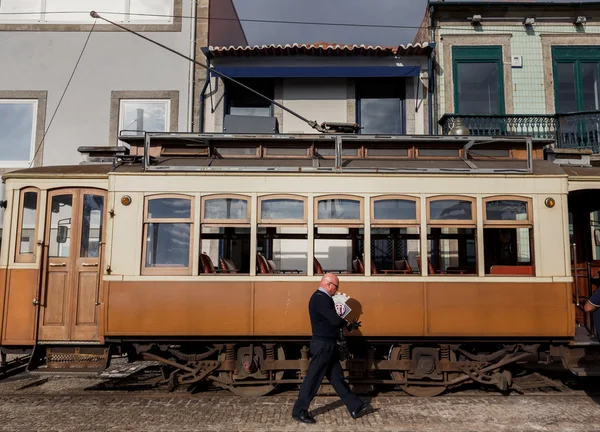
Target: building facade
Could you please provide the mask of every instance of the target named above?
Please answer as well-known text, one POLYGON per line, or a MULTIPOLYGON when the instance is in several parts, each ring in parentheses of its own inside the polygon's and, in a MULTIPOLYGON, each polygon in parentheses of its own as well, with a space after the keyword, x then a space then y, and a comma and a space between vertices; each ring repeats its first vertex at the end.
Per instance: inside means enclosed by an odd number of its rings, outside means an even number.
MULTIPOLYGON (((305 118, 315 122, 359 123, 361 134, 413 135, 428 134, 428 57, 433 47, 427 43, 395 47, 375 47, 336 45, 319 43, 311 45, 210 47, 205 50, 213 71, 219 72, 232 77, 305 118)), ((314 129, 301 118, 228 80, 219 77, 214 73, 203 99, 204 103, 203 130, 207 132, 274 132, 292 134, 312 133, 314 129), (272 118, 272 123, 265 119, 266 130, 250 130, 257 122, 247 121, 245 126, 237 126, 238 116, 272 118)))
POLYGON ((530 134, 557 139, 558 146, 594 149, 595 154, 600 151, 598 143, 598 114, 592 113, 599 110, 598 80, 600 75, 600 2, 562 4, 557 1, 550 6, 544 2, 529 2, 525 5, 505 2, 484 2, 432 1, 415 41, 434 40, 437 46, 435 54, 436 72, 435 76, 436 116, 440 123, 440 132, 448 133, 457 118, 462 117, 472 133, 483 135, 506 134, 530 134))

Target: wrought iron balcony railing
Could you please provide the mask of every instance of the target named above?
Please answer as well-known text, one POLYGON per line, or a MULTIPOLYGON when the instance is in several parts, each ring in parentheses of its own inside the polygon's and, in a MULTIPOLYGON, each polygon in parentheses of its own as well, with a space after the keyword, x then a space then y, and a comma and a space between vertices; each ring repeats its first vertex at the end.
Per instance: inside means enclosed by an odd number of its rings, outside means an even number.
POLYGON ((439 121, 444 135, 449 134, 457 119, 461 119, 466 127, 470 130, 470 134, 476 136, 531 136, 535 138, 555 139, 557 148, 567 148, 590 149, 596 154, 600 153, 600 111, 587 112, 549 115, 475 115, 445 114, 439 121))

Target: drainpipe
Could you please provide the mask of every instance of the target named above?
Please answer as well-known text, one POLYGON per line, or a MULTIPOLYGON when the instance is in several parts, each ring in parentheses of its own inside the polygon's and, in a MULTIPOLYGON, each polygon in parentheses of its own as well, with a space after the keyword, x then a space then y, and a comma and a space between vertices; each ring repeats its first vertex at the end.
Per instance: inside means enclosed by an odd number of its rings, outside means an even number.
MULTIPOLYGON (((430 64, 429 75, 431 81, 430 86, 431 91, 430 96, 433 100, 433 104, 429 104, 430 108, 433 108, 433 112, 430 116, 430 134, 433 134, 435 127, 435 135, 437 135, 437 119, 438 111, 437 102, 438 100, 436 91, 436 87, 437 87, 434 67, 435 53, 435 45, 434 48, 430 54, 429 59, 430 64)), ((434 16, 435 10, 433 4, 430 8, 430 36, 431 42, 435 44, 435 39, 434 16)))
POLYGON ((429 135, 433 135, 433 119, 432 94, 433 96, 432 87, 432 64, 433 64, 432 60, 432 56, 433 50, 428 55, 427 61, 428 63, 428 97, 427 95, 428 101, 428 114, 429 126, 428 124, 429 135))
POLYGON ((210 82, 211 77, 210 76, 210 61, 209 54, 208 50, 203 50, 205 54, 206 58, 206 75, 205 82, 200 94, 199 111, 199 132, 202 133, 204 132, 204 122, 205 102, 206 98, 205 94, 210 82))
MULTIPOLYGON (((194 115, 193 108, 194 110, 195 76, 195 69, 196 65, 192 62, 190 62, 189 74, 188 97, 188 123, 187 128, 188 132, 193 132, 194 124, 194 115)), ((197 9, 197 0, 192 0, 191 27, 191 33, 190 58, 196 59, 196 45, 197 9)))

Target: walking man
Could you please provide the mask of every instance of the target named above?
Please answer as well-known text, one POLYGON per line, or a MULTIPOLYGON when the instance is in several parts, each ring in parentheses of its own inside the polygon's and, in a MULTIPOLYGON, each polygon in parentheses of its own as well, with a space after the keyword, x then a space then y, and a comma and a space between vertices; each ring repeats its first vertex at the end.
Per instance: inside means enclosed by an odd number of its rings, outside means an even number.
POLYGON ((339 288, 339 278, 333 274, 329 273, 323 276, 318 289, 311 297, 309 303, 309 312, 312 330, 312 339, 310 345, 310 351, 312 358, 305 378, 300 388, 299 395, 292 412, 292 417, 300 422, 312 424, 317 422, 308 412, 309 405, 317 393, 323 379, 326 376, 354 419, 361 417, 369 410, 370 406, 362 402, 350 389, 344 378, 340 360, 337 342, 341 329, 345 328, 351 331, 358 329, 361 324, 355 320, 351 325, 336 313, 332 297, 339 288))

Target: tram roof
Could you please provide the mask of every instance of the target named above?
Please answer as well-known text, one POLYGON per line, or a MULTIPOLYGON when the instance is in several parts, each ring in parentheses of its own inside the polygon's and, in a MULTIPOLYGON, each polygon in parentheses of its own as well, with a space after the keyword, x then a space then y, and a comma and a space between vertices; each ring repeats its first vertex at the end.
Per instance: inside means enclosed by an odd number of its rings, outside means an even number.
MULTIPOLYGON (((452 160, 351 160, 345 161, 342 173, 348 175, 365 173, 367 169, 376 174, 398 174, 431 175, 442 174, 470 175, 475 174, 464 161, 452 160)), ((145 173, 140 163, 119 165, 107 164, 90 164, 38 167, 14 171, 4 174, 3 179, 14 178, 39 177, 68 178, 89 177, 107 177, 109 173, 140 174, 145 173)), ((160 158, 157 162, 157 166, 178 166, 182 163, 188 164, 195 163, 197 167, 206 167, 210 165, 216 168, 223 167, 230 167, 232 175, 239 171, 234 168, 249 168, 249 160, 244 158, 234 159, 186 159, 160 158)), ((534 160, 532 174, 542 176, 581 175, 600 176, 600 168, 585 168, 563 167, 546 160, 534 160)), ((494 170, 499 174, 503 171, 507 174, 519 174, 516 170, 526 170, 526 161, 476 161, 478 168, 494 170)), ((292 173, 296 172, 300 173, 303 168, 307 170, 312 169, 312 161, 308 159, 287 159, 278 161, 278 166, 292 168, 292 173)), ((256 168, 256 172, 262 172, 267 175, 277 173, 272 171, 273 161, 266 159, 252 160, 252 167, 256 168)), ((333 173, 334 160, 323 160, 322 165, 323 171, 313 170, 312 173, 333 173)), ((144 174, 153 175, 154 171, 144 174)))

